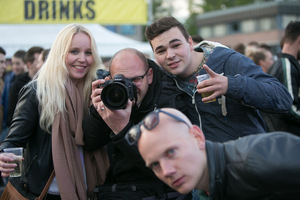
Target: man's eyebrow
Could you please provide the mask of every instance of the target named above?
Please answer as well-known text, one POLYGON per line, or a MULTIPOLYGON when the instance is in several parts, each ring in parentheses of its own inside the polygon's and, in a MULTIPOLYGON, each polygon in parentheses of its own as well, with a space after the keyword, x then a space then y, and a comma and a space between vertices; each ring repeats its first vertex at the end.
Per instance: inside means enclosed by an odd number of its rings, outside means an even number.
POLYGON ((180 41, 181 43, 181 40, 176 38, 172 40, 168 43, 171 44, 175 42, 180 41))
MULTIPOLYGON (((180 41, 181 43, 181 40, 176 38, 174 39, 170 41, 169 40, 169 44, 171 44, 175 42, 180 41)), ((161 49, 165 47, 161 45, 162 46, 159 46, 154 50, 157 51, 161 49)))

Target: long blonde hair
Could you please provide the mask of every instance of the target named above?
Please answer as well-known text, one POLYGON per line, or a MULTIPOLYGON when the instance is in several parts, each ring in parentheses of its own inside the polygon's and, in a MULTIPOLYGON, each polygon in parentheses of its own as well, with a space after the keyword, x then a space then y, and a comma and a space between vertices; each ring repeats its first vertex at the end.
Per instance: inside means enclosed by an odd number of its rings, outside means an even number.
POLYGON ((66 66, 65 61, 71 45, 72 39, 74 35, 80 32, 87 34, 91 40, 91 50, 94 57, 94 62, 85 78, 84 83, 84 105, 83 105, 85 113, 87 112, 90 105, 91 85, 92 81, 96 78, 96 70, 103 67, 101 59, 98 53, 95 41, 90 31, 83 26, 78 24, 69 24, 59 32, 53 44, 49 53, 46 61, 39 71, 36 77, 34 78, 37 84, 37 96, 40 106, 40 124, 41 128, 51 133, 51 126, 57 113, 62 113, 66 111, 65 102, 66 96, 66 92, 65 85, 69 77, 69 73, 66 66))

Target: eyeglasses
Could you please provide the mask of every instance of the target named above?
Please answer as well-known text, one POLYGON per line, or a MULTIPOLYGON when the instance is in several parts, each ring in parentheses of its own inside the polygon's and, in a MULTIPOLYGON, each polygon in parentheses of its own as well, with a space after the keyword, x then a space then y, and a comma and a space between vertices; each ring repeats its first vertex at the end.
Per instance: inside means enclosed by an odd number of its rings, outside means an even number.
POLYGON ((132 77, 134 78, 129 78, 129 80, 130 80, 137 86, 141 85, 143 80, 143 79, 148 72, 149 70, 149 68, 148 68, 144 75, 140 76, 132 77))
POLYGON ((154 129, 159 123, 159 113, 163 113, 178 121, 178 122, 182 122, 188 126, 189 129, 190 127, 190 125, 185 121, 179 117, 168 112, 158 109, 156 110, 151 112, 138 124, 132 127, 128 132, 125 137, 125 138, 130 145, 132 145, 136 143, 140 137, 141 133, 141 125, 142 125, 146 128, 144 129, 150 130, 154 129))

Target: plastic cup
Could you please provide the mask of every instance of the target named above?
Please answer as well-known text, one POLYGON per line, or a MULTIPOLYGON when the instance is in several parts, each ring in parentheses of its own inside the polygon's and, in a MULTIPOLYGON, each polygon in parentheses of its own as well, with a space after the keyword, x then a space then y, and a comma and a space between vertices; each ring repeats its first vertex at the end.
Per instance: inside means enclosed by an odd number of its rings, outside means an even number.
MULTIPOLYGON (((210 78, 211 77, 207 74, 204 74, 196 76, 198 83, 199 83, 210 78)), ((207 97, 213 94, 213 92, 204 92, 206 93, 201 93, 202 97, 203 98, 207 97)), ((211 102, 216 101, 216 98, 215 98, 211 100, 204 103, 208 103, 211 102)))
POLYGON ((23 148, 21 147, 17 147, 15 148, 7 148, 3 149, 4 151, 4 153, 11 153, 7 156, 11 156, 14 160, 14 161, 10 163, 16 163, 17 165, 13 172, 10 172, 10 177, 20 177, 22 174, 22 168, 23 152, 23 148))

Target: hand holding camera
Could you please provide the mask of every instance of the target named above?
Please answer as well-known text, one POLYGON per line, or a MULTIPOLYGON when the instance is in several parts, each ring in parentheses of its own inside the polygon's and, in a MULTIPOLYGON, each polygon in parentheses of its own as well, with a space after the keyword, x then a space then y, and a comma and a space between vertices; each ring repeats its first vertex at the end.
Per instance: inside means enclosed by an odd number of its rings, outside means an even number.
MULTIPOLYGON (((135 85, 132 81, 121 74, 116 74, 112 80, 107 81, 103 84, 100 86, 103 88, 101 94, 101 99, 104 105, 108 108, 112 110, 114 110, 125 109, 127 104, 128 99, 132 101, 137 99, 137 89, 135 85)), ((103 79, 105 71, 101 70, 103 71, 102 73, 98 70, 97 74, 98 78, 103 79)))
POLYGON ((103 73, 107 73, 101 69, 100 74, 97 73, 99 79, 95 80, 92 84, 93 91, 91 96, 93 104, 96 109, 101 117, 116 135, 128 124, 130 116, 132 111, 132 107, 135 102, 136 98, 136 88, 134 84, 128 79, 127 79, 122 75, 117 75, 112 79, 104 78, 108 75, 103 76, 103 73))

